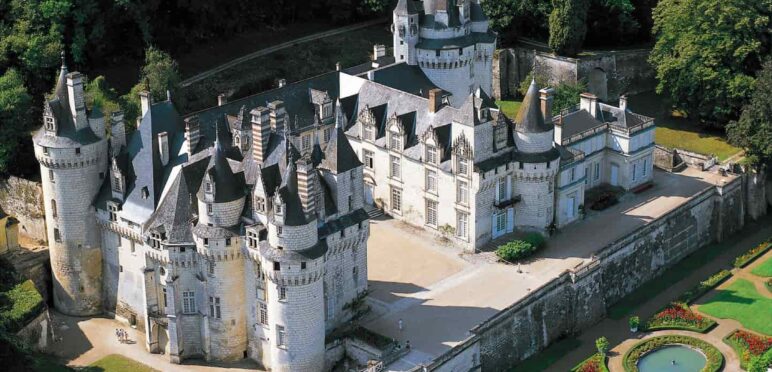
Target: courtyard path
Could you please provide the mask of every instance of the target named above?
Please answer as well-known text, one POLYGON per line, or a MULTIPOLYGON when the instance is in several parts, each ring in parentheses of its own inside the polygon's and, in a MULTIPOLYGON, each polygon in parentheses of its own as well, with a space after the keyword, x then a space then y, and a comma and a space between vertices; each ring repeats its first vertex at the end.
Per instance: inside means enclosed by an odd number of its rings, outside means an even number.
MULTIPOLYGON (((772 234, 772 216, 767 216, 756 222, 747 222, 745 228, 727 240, 734 241, 725 251, 709 263, 696 270, 682 280, 671 285, 668 289, 638 306, 630 315, 638 315, 643 322, 682 293, 721 269, 729 269, 734 258, 754 246, 762 242, 772 234)), ((651 333, 630 334, 626 317, 618 320, 607 318, 581 333, 578 338, 581 342, 581 346, 570 352, 547 369, 547 371, 566 371, 596 352, 594 341, 601 336, 607 337, 611 345, 615 345, 609 353, 609 365, 612 372, 623 371, 621 359, 626 351, 634 344, 640 340, 661 333, 677 334, 681 332, 699 338, 700 334, 686 331, 659 331, 651 333)), ((715 328, 705 335, 712 344, 720 349, 728 363, 738 360, 731 348, 725 351, 724 344, 721 339, 735 329, 743 327, 739 322, 729 319, 717 319, 710 317, 719 323, 715 328)), ((760 258, 742 271, 750 270, 764 258, 760 258)), ((735 369, 725 368, 724 371, 739 371, 739 363, 735 369)), ((734 280, 733 276, 719 287, 726 285, 734 280)), ((771 250, 767 255, 772 254, 771 250)))

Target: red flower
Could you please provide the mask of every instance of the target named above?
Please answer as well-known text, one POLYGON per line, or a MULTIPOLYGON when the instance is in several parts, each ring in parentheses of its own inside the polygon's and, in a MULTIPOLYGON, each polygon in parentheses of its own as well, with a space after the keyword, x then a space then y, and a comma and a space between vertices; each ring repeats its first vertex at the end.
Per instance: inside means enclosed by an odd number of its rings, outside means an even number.
POLYGON ((760 355, 764 353, 772 347, 772 338, 766 337, 762 337, 746 331, 742 330, 738 330, 732 335, 731 339, 743 345, 748 349, 751 354, 755 356, 760 355))

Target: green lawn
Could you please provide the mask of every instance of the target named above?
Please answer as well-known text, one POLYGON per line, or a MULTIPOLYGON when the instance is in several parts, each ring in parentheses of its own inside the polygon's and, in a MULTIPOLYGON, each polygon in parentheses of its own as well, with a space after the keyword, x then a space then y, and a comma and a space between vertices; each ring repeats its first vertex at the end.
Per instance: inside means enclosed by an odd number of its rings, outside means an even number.
POLYGON ((752 282, 743 279, 739 279, 726 288, 715 291, 718 293, 698 308, 700 312, 719 318, 726 319, 728 318, 738 320, 745 328, 768 335, 772 335, 772 299, 765 297, 758 293, 752 282))
POLYGON ((497 100, 496 103, 499 107, 502 112, 509 118, 514 119, 522 103, 521 101, 513 100, 497 100))
POLYGON ((680 128, 657 126, 655 133, 655 143, 670 148, 678 148, 707 155, 711 154, 715 155, 722 161, 739 152, 741 150, 733 146, 726 142, 726 139, 718 136, 697 131, 693 127, 685 128, 680 128))
POLYGON ((511 372, 532 372, 543 371, 570 352, 580 346, 581 342, 575 338, 566 338, 551 345, 546 349, 527 359, 512 369, 511 372))
POLYGON ((85 370, 89 372, 94 372, 98 371, 111 372, 158 372, 158 371, 146 365, 116 354, 111 354, 91 364, 85 370))
POLYGON ((758 276, 763 277, 772 277, 772 258, 770 258, 752 270, 751 273, 758 276))

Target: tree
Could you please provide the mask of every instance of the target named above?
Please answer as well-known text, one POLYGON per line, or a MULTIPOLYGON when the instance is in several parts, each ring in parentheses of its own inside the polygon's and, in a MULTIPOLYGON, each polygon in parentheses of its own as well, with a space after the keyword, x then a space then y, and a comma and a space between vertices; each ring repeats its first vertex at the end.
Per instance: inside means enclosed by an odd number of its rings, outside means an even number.
POLYGON ((86 105, 92 108, 99 107, 106 118, 110 118, 110 115, 114 112, 121 110, 121 108, 118 102, 118 95, 115 90, 110 87, 103 76, 99 76, 87 83, 85 90, 86 105))
MULTIPOLYGON (((552 110, 556 114, 563 110, 577 106, 580 102, 580 94, 586 92, 587 88, 586 82, 582 79, 575 83, 567 82, 562 82, 554 86, 555 92, 554 94, 552 110)), ((531 81, 533 77, 533 73, 531 71, 521 83, 518 90, 523 97, 530 86, 531 81)), ((537 73, 535 78, 537 86, 541 88, 550 86, 549 78, 546 74, 537 73)))
POLYGON ((490 22, 489 24, 492 29, 499 31, 503 31, 509 28, 512 21, 518 13, 517 5, 515 0, 500 0, 498 1, 483 1, 481 5, 490 22))
POLYGON ((581 49, 585 36, 587 28, 586 23, 588 10, 590 4, 589 0, 553 0, 553 9, 549 18, 549 31, 550 29, 549 44, 550 48, 557 54, 571 57, 575 57, 581 49))
POLYGON ((32 98, 28 93, 21 75, 17 70, 12 68, 6 71, 0 78, 0 124, 0 159, 0 173, 6 173, 16 154, 21 141, 29 141, 29 138, 24 138, 27 134, 31 122, 30 117, 32 98))
POLYGON ((772 60, 768 60, 761 70, 753 87, 753 93, 748 104, 743 107, 739 120, 731 122, 727 127, 727 132, 730 142, 745 149, 748 162, 759 171, 772 163, 772 60))
POLYGON ((154 101, 166 100, 168 92, 174 94, 177 90, 181 80, 176 61, 167 53, 153 47, 146 49, 145 64, 141 69, 140 78, 140 82, 133 87, 129 93, 121 97, 121 106, 124 110, 124 115, 128 126, 132 128, 139 114, 141 104, 140 102, 139 93, 144 90, 149 90, 154 101))
POLYGON ((655 69, 658 82, 657 91, 670 97, 675 105, 703 122, 722 125, 730 120, 738 117, 741 108, 751 93, 755 72, 760 69, 763 55, 769 53, 772 34, 770 23, 772 0, 660 0, 653 13, 656 43, 648 59, 655 69))
POLYGON ((598 353, 602 355, 603 356, 605 356, 609 349, 609 342, 605 336, 596 339, 595 343, 598 353))

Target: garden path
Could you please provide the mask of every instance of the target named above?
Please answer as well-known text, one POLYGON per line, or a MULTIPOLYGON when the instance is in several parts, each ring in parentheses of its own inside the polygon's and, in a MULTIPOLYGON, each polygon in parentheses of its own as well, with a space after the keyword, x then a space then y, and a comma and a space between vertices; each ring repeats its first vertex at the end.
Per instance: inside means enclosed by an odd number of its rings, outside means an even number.
MULTIPOLYGON (((737 240, 721 254, 711 261, 693 272, 681 281, 674 283, 665 291, 639 305, 632 313, 646 319, 687 290, 721 269, 727 268, 728 264, 738 255, 767 239, 772 233, 772 217, 768 216, 755 223, 751 222, 746 223, 746 227, 739 233, 731 238, 737 240)), ((581 333, 578 338, 581 342, 581 346, 569 352, 562 358, 550 366, 546 371, 558 371, 563 372, 569 370, 590 355, 596 352, 594 342, 598 338, 602 336, 607 337, 611 345, 617 345, 608 353, 611 361, 617 354, 621 358, 630 346, 648 334, 630 334, 627 318, 617 319, 607 318, 581 333), (622 343, 631 342, 625 347, 622 343)), ((719 325, 711 331, 724 336, 735 329, 742 328, 738 321, 721 319, 719 325)), ((735 358, 733 350, 726 358, 735 358)), ((748 267, 752 268, 758 262, 764 259, 760 259, 748 267)), ((618 370, 611 368, 612 371, 624 371, 624 369, 618 370)))

